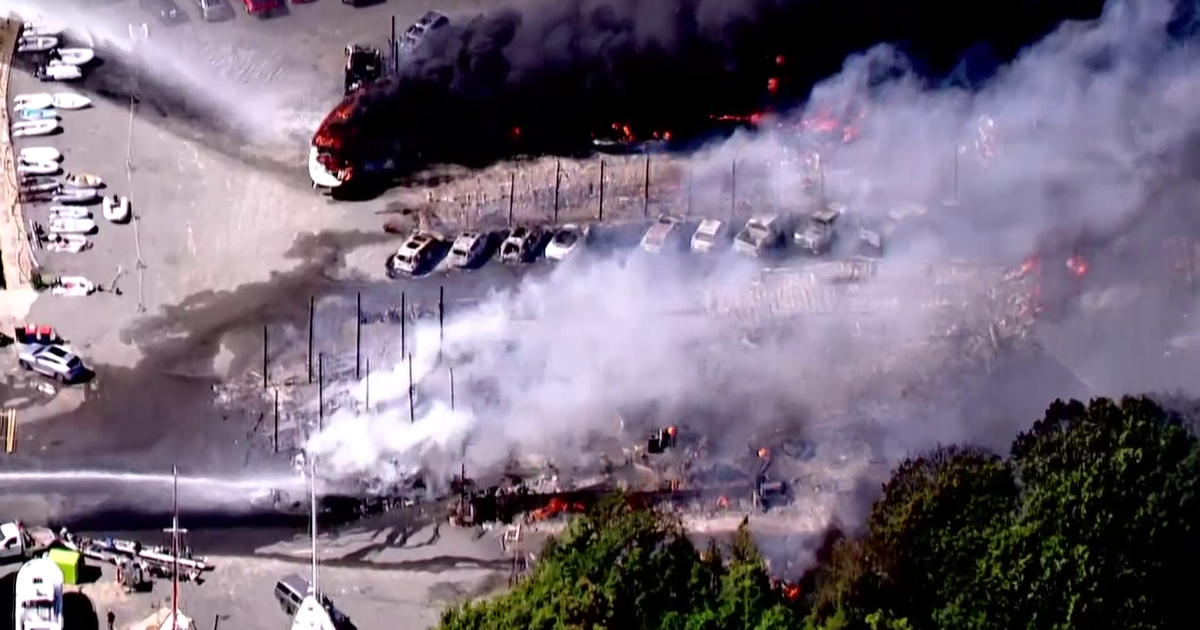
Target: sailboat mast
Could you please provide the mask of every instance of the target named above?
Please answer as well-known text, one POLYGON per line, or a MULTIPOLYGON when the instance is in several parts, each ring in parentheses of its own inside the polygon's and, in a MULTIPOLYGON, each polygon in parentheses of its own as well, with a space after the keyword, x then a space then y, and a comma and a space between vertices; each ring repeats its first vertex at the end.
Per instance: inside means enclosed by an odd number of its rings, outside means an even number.
POLYGON ((178 580, 179 570, 179 514, 178 491, 178 467, 173 465, 173 510, 172 533, 172 630, 178 630, 178 604, 179 584, 178 580))
POLYGON ((317 530, 318 525, 315 471, 315 457, 310 460, 310 469, 309 473, 310 483, 310 504, 311 526, 311 564, 312 578, 311 582, 314 596, 320 597, 318 569, 317 540, 318 533, 317 530))

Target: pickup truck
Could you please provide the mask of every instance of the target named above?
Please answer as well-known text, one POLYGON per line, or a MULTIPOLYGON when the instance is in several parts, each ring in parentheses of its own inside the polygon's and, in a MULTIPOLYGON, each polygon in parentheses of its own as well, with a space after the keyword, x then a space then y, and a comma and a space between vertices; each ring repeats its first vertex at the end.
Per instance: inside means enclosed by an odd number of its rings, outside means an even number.
POLYGON ((49 548, 56 538, 50 530, 43 528, 26 528, 19 520, 0 524, 0 565, 16 563, 22 563, 49 548))

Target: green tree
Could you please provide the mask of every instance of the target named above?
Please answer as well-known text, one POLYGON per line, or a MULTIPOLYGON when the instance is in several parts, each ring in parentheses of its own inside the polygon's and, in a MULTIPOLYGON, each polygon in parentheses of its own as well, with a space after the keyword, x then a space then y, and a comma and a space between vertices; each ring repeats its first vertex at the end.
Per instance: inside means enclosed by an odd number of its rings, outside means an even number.
POLYGON ((530 576, 511 591, 491 600, 465 603, 444 611, 440 627, 444 630, 549 630, 553 629, 670 630, 744 630, 748 628, 777 629, 797 627, 796 617, 773 587, 759 555, 743 525, 728 555, 711 545, 703 554, 688 540, 678 519, 653 510, 630 508, 623 498, 615 496, 572 523, 561 536, 550 541, 530 576))
POLYGON ((1189 619, 1192 586, 1187 576, 1200 559, 1200 449, 1194 436, 1179 419, 1145 397, 1113 401, 1099 398, 1086 406, 1077 401, 1053 403, 1042 420, 1015 440, 1010 458, 1022 485, 1022 501, 1012 527, 997 540, 988 563, 996 580, 1006 582, 1012 616, 1007 626, 1051 629, 1094 627, 1149 628, 1175 627, 1189 619))
POLYGON ((840 542, 816 598, 815 615, 821 622, 841 610, 852 627, 901 623, 890 619, 907 619, 919 626, 970 627, 980 612, 972 608, 977 596, 988 590, 987 575, 978 570, 978 560, 986 555, 995 532, 1005 528, 1018 500, 1018 489, 1010 469, 1000 457, 980 449, 949 446, 908 458, 894 471, 870 514, 865 538, 840 542))

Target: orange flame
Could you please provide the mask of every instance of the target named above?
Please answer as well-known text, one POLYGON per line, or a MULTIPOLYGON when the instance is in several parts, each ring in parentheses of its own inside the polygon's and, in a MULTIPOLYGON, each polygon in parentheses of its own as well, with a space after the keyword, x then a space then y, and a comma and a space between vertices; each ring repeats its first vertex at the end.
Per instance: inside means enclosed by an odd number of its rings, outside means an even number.
POLYGON ((1074 274, 1079 277, 1086 275, 1089 267, 1085 259, 1079 255, 1073 255, 1066 262, 1067 268, 1074 274))
POLYGON ((569 503, 556 497, 551 499, 547 505, 531 512, 528 519, 532 522, 541 521, 562 514, 569 512, 581 512, 585 511, 584 506, 578 503, 569 503))
POLYGON ((675 426, 670 426, 667 430, 668 435, 672 437, 675 437, 677 433, 677 430, 675 426))
POLYGON ((767 87, 768 92, 773 95, 777 92, 779 84, 779 80, 774 77, 768 78, 767 87))
POLYGON ((770 457, 770 450, 764 447, 758 450, 758 458, 765 460, 770 457))
POLYGON ((717 498, 717 507, 720 509, 727 509, 729 506, 729 500, 723 495, 717 498))

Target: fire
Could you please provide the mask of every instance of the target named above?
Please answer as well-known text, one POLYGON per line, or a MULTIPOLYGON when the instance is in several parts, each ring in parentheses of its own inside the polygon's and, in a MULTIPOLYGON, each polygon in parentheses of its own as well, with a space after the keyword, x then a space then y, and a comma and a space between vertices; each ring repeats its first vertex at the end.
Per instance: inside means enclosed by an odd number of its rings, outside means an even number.
POLYGON ((766 447, 758 449, 758 458, 765 460, 770 457, 770 451, 766 447))
POLYGON ((668 427, 667 432, 670 437, 675 437, 677 433, 677 430, 675 426, 672 426, 668 427))
POLYGON ((727 509, 729 506, 729 500, 723 495, 718 497, 717 501, 717 505, 718 509, 727 509))
POLYGON ((768 79, 767 86, 768 92, 773 95, 777 92, 779 84, 778 78, 772 77, 768 79))
POLYGON ((1023 261, 1018 271, 1018 276, 1024 276, 1036 272, 1039 266, 1039 262, 1036 256, 1032 256, 1023 261))
POLYGON ((783 66, 785 63, 785 58, 782 54, 777 54, 775 57, 775 62, 777 66, 783 66))
POLYGON ((1072 255, 1066 262, 1067 267, 1074 275, 1081 277, 1087 274, 1088 270, 1088 265, 1085 259, 1079 255, 1072 255))
POLYGON ((521 128, 518 126, 514 126, 512 129, 512 133, 513 139, 519 139, 521 135, 521 128))
POLYGON ((530 513, 528 520, 534 522, 545 520, 564 513, 573 512, 579 513, 585 511, 584 505, 577 503, 569 503, 562 499, 556 497, 551 499, 547 505, 530 513))

